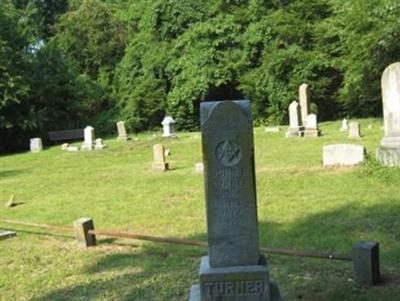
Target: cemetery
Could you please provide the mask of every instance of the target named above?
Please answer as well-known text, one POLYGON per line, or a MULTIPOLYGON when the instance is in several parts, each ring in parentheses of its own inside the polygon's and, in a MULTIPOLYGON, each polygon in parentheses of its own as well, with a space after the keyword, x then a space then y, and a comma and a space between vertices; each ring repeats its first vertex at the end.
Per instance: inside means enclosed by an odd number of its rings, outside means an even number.
POLYGON ((400 301, 400 61, 398 41, 400 6, 390 0, 241 1, 111 0, 4 0, 0 6, 0 301, 52 301, 57 300, 138 301, 400 301))
MULTIPOLYGON (((210 278, 197 277, 200 258, 207 255, 207 243, 235 236, 241 228, 218 234, 219 223, 206 225, 206 220, 226 213, 206 213, 205 205, 218 191, 204 193, 204 183, 214 183, 223 191, 235 194, 236 180, 221 180, 237 173, 231 167, 251 146, 251 135, 244 133, 239 149, 244 153, 237 155, 234 144, 222 144, 218 152, 226 171, 217 171, 218 181, 208 170, 218 162, 207 163, 204 173, 212 178, 203 180, 203 172, 196 172, 192 167, 203 161, 202 144, 213 143, 224 124, 239 131, 253 131, 251 126, 236 127, 241 116, 233 116, 234 124, 229 119, 210 125, 210 138, 199 139, 199 133, 179 133, 179 140, 162 138, 162 131, 136 135, 136 139, 121 143, 117 135, 105 139, 106 148, 99 152, 65 152, 55 145, 39 153, 33 152, 0 158, 2 187, 0 198, 5 201, 12 195, 16 206, 0 208, 0 228, 18 234, 0 241, 3 293, 8 299, 55 300, 67 295, 73 300, 92 298, 99 300, 189 300, 190 286, 210 278), (85 231, 82 246, 73 239, 72 224, 85 222, 89 216, 96 234, 95 247, 86 248, 85 231), (62 232, 33 227, 41 223, 61 227, 62 232), (9 224, 4 219, 24 221, 28 224, 9 224), (172 150, 169 156, 165 156, 165 147, 172 150), (17 275, 19 282, 11 281, 17 275)), ((374 152, 382 138, 381 119, 358 119, 359 124, 365 128, 365 134, 357 141, 362 147, 361 154, 369 159, 358 167, 354 164, 323 166, 323 147, 335 144, 349 145, 348 133, 340 131, 341 121, 320 123, 324 135, 317 139, 308 140, 283 138, 281 132, 267 132, 261 127, 254 127, 255 174, 257 202, 249 214, 257 208, 258 219, 250 218, 247 222, 254 223, 233 248, 231 243, 210 249, 210 258, 216 258, 212 266, 235 265, 236 259, 256 265, 248 270, 267 275, 266 281, 272 285, 267 291, 264 282, 253 282, 250 292, 273 292, 274 297, 268 300, 319 300, 396 300, 399 289, 397 278, 400 273, 398 245, 398 205, 400 176, 397 171, 374 162, 374 152), (362 241, 379 242, 380 269, 375 280, 367 279, 365 286, 360 283, 355 272, 356 263, 363 255, 354 257, 354 246, 362 241), (246 253, 238 252, 239 258, 232 257, 237 251, 251 246, 250 239, 260 240, 246 253), (266 267, 257 264, 260 255, 266 256, 266 267)), ((228 291, 246 292, 246 284, 224 282, 228 291)), ((244 217, 237 216, 233 207, 227 218, 245 222, 244 217)), ((220 290, 219 286, 205 286, 205 290, 211 294, 220 290)), ((195 289, 190 300, 201 300, 195 289)), ((252 191, 243 186, 243 193, 252 191)))

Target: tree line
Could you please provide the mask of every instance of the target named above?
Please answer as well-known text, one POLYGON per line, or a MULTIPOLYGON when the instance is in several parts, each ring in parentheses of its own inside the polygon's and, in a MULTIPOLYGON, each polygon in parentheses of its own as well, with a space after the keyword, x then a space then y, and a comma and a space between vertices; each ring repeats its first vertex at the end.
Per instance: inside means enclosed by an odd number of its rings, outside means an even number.
POLYGON ((140 131, 157 127, 166 113, 176 118, 179 129, 190 130, 198 128, 199 103, 203 101, 246 98, 251 100, 256 124, 287 123, 287 109, 290 102, 298 98, 298 86, 304 82, 310 85, 313 110, 321 120, 330 120, 345 116, 354 117, 377 116, 381 114, 380 75, 387 65, 400 59, 400 4, 393 0, 171 0, 1 0, 0 11, 0 151, 11 151, 26 146, 31 135, 46 137, 46 131, 78 128, 90 124, 103 134, 114 132, 116 120, 125 120, 130 131, 140 131))

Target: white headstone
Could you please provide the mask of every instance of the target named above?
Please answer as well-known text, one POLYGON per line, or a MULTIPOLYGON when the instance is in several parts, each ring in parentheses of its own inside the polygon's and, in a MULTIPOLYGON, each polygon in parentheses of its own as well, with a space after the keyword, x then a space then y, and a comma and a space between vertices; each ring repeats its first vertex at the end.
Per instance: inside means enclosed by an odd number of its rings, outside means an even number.
POLYGON ((318 128, 317 119, 317 115, 315 114, 309 114, 307 117, 306 123, 306 127, 304 132, 304 136, 307 137, 319 137, 320 135, 320 131, 318 128))
POLYGON ((303 125, 306 124, 307 117, 309 113, 309 105, 310 107, 309 98, 309 89, 307 84, 303 83, 303 84, 299 86, 299 99, 301 110, 301 118, 303 125))
POLYGON ((340 130, 342 132, 348 131, 349 129, 348 121, 345 117, 342 121, 341 127, 340 130))
POLYGON ((295 101, 293 101, 289 106, 289 122, 290 128, 297 129, 302 125, 300 114, 300 109, 299 104, 295 101))
POLYGON ((30 139, 30 151, 33 152, 41 152, 43 149, 42 141, 41 138, 34 138, 30 139))
POLYGON ((302 125, 300 112, 300 108, 299 104, 295 101, 293 101, 289 106, 289 128, 287 132, 286 133, 286 137, 298 137, 303 135, 303 129, 304 129, 302 125))
POLYGON ((356 165, 362 163, 365 159, 365 151, 366 153, 365 147, 361 145, 349 144, 336 144, 332 145, 328 145, 323 147, 323 165, 326 166, 340 165, 345 166, 349 166, 356 165))
POLYGON ((94 141, 95 137, 94 128, 90 126, 87 126, 84 130, 84 141, 81 147, 82 150, 92 150, 94 145, 94 141))
POLYGON ((163 127, 163 133, 162 137, 176 137, 175 126, 175 120, 170 116, 166 116, 161 123, 163 127))
POLYGON ((359 138, 361 137, 360 130, 360 126, 358 122, 350 122, 349 134, 349 138, 359 138))
POLYGON ((95 141, 95 145, 94 146, 95 150, 101 150, 105 148, 105 145, 103 143, 103 139, 99 138, 98 137, 95 141))
POLYGON ((387 67, 383 73, 381 82, 382 88, 382 92, 383 110, 384 120, 385 136, 391 136, 394 134, 400 134, 400 61, 387 67), (388 115, 391 114, 391 117, 388 115))
POLYGON ((117 126, 118 136, 117 140, 120 141, 127 141, 128 139, 128 137, 124 121, 119 121, 118 123, 117 121, 117 126))
POLYGON ((307 116, 306 123, 306 128, 309 129, 316 129, 318 128, 317 123, 317 115, 315 114, 310 114, 307 116))

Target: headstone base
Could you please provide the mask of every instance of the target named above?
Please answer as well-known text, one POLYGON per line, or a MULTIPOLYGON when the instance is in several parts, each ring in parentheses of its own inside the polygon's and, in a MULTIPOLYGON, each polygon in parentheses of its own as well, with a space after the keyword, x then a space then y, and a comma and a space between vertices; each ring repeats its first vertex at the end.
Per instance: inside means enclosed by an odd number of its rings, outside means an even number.
POLYGON ((131 138, 128 136, 118 136, 117 139, 117 141, 120 141, 125 142, 129 140, 131 138))
POLYGON ((89 151, 93 150, 94 145, 93 147, 93 145, 82 143, 84 144, 82 144, 80 149, 83 151, 89 151))
POLYGON ((157 172, 163 172, 168 170, 169 168, 169 166, 168 162, 153 162, 152 165, 152 171, 157 172))
POLYGON ((304 134, 304 127, 300 127, 298 128, 288 128, 288 129, 285 136, 286 138, 297 137, 302 137, 304 134))
POLYGON ((381 142, 381 144, 383 147, 394 148, 400 148, 400 136, 392 136, 388 137, 384 137, 381 142))
POLYGON ((167 134, 169 135, 164 134, 163 133, 162 138, 177 138, 177 136, 174 132, 174 134, 167 134))
POLYGON ((278 286, 269 280, 268 269, 265 265, 242 266, 212 268, 209 264, 209 256, 202 257, 200 268, 200 285, 196 285, 192 286, 189 301, 282 301, 278 286))
POLYGON ((380 146, 376 151, 376 160, 382 164, 382 165, 391 166, 400 166, 400 147, 396 148, 387 147, 383 146, 380 146))
POLYGON ((319 137, 321 135, 321 131, 318 129, 308 129, 306 128, 304 132, 304 137, 319 137))

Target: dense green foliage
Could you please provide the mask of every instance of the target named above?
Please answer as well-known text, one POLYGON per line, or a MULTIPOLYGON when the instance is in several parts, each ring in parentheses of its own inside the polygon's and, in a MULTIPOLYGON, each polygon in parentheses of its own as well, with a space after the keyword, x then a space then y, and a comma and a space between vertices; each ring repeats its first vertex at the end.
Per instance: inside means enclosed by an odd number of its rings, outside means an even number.
POLYGON ((24 141, 30 135, 45 135, 46 130, 71 128, 91 124, 101 131, 106 132, 113 128, 117 118, 126 120, 130 128, 137 131, 157 126, 166 113, 172 114, 181 129, 192 129, 198 126, 198 110, 200 101, 245 98, 251 99, 256 122, 281 123, 287 121, 287 105, 297 97, 298 86, 304 82, 309 83, 312 93, 311 100, 322 121, 344 116, 378 116, 381 110, 380 95, 380 75, 387 65, 400 59, 400 45, 398 41, 400 29, 400 7, 395 0, 208 0, 201 1, 191 0, 3 0, 0 9, 0 134, 1 148, 10 147, 9 138, 16 136, 24 141))

